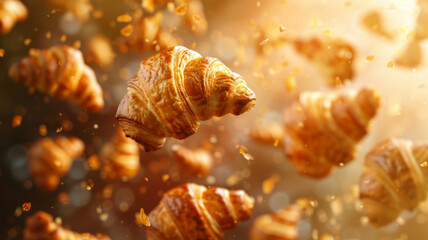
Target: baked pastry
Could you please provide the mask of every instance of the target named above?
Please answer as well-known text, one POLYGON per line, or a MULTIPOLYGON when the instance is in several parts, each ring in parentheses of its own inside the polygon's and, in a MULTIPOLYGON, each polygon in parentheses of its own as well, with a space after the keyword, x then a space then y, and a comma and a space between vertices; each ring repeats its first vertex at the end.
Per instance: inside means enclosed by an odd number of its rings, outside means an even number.
POLYGON ((0 0, 0 33, 5 34, 9 33, 13 27, 18 21, 22 21, 26 19, 28 15, 28 11, 24 4, 19 0, 0 0))
POLYGON ((258 126, 254 128, 251 129, 250 134, 251 138, 256 141, 262 143, 267 144, 273 146, 282 146, 283 144, 284 132, 283 126, 281 124, 277 123, 272 123, 262 126, 258 126))
POLYGON ((88 62, 93 62, 99 66, 104 67, 110 67, 114 61, 115 55, 113 48, 109 39, 104 35, 98 35, 91 37, 88 41, 86 46, 87 52, 85 59, 88 62))
POLYGON ((191 183, 187 183, 174 188, 165 193, 160 203, 149 213, 150 227, 146 230, 148 240, 186 239, 190 240, 203 239, 221 239, 226 231, 235 227, 238 222, 246 220, 251 217, 254 203, 253 199, 248 196, 244 191, 240 190, 229 191, 227 189, 216 187, 209 188, 191 183))
POLYGON ((28 157, 30 172, 35 181, 36 185, 46 191, 54 191, 58 186, 62 177, 67 174, 70 169, 74 158, 82 155, 85 147, 84 143, 79 139, 75 137, 68 137, 60 136, 55 138, 43 138, 35 142, 29 149, 28 157))
POLYGON ((118 46, 122 52, 127 52, 131 50, 141 53, 143 53, 154 50, 163 50, 169 47, 177 45, 179 41, 178 37, 173 34, 169 31, 161 27, 161 23, 163 18, 162 12, 157 12, 154 16, 142 17, 136 20, 132 24, 132 32, 130 36, 122 36, 118 41, 118 46))
POLYGON ((70 230, 64 228, 53 221, 53 217, 49 214, 43 211, 39 211, 26 219, 26 226, 24 232, 23 240, 76 240, 80 239, 91 240, 110 240, 110 237, 100 234, 98 234, 95 236, 88 233, 77 233, 70 230))
POLYGON ((259 216, 255 219, 250 232, 250 240, 298 240, 298 233, 297 224, 300 220, 302 216, 302 208, 297 205, 290 205, 276 212, 259 216))
POLYGON ((137 143, 133 140, 126 137, 121 128, 117 127, 114 137, 102 147, 100 154, 100 158, 102 162, 102 166, 101 173, 102 178, 113 179, 133 178, 137 175, 140 168, 139 147, 137 143))
POLYGON ((119 105, 116 116, 126 135, 141 144, 146 152, 160 149, 164 144, 166 137, 173 137, 179 139, 183 139, 195 133, 199 126, 199 121, 207 120, 214 116, 223 116, 229 113, 239 115, 253 108, 255 104, 255 95, 248 87, 240 75, 234 73, 216 58, 204 57, 197 53, 184 47, 179 46, 164 50, 153 56, 142 61, 139 72, 128 82, 128 91, 119 105))
POLYGON ((73 1, 67 0, 44 0, 45 3, 51 5, 55 7, 61 8, 74 14, 79 21, 85 22, 89 20, 91 12, 92 12, 93 8, 91 4, 90 0, 71 0, 73 1))
POLYGON ((202 148, 196 149, 189 149, 183 146, 175 145, 172 147, 175 160, 180 170, 192 176, 199 177, 203 177, 210 173, 213 167, 214 161, 212 154, 208 151, 202 148))
POLYGON ((428 162, 428 142, 412 142, 407 140, 391 138, 382 142, 376 146, 366 155, 365 164, 365 168, 360 181, 360 198, 363 204, 364 209, 371 223, 375 226, 379 227, 393 222, 403 210, 407 210, 412 211, 422 201, 426 199, 427 190, 428 162))
POLYGON ((287 157, 297 169, 299 173, 313 177, 319 178, 327 176, 335 166, 343 166, 354 159, 355 152, 355 148, 358 143, 367 133, 370 125, 370 121, 375 115, 379 106, 380 98, 378 94, 375 90, 368 88, 364 88, 358 91, 350 91, 339 94, 330 93, 308 92, 301 93, 285 108, 283 116, 284 120, 284 149, 287 157))
POLYGON ((344 81, 352 80, 354 76, 354 60, 356 56, 356 52, 353 46, 343 39, 337 38, 328 38, 326 39, 312 38, 308 40, 297 39, 293 42, 296 50, 314 64, 315 64, 321 73, 327 80, 327 84, 331 87, 343 85, 344 81))
POLYGON ((79 106, 94 112, 101 110, 104 106, 102 90, 92 69, 85 64, 81 52, 71 47, 64 45, 57 45, 46 50, 30 49, 29 56, 13 64, 9 71, 9 76, 16 83, 24 84, 31 88, 35 88, 41 92, 48 94, 59 99, 67 99, 79 106))

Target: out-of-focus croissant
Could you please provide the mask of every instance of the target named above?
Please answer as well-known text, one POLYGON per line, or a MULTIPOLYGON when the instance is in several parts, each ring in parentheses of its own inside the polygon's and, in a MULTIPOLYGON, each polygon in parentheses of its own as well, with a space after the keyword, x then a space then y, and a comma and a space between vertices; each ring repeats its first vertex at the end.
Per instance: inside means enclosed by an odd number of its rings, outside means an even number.
POLYGON ((9 33, 13 27, 18 21, 22 21, 26 19, 28 15, 28 13, 27 9, 23 3, 19 0, 0 0, 0 33, 5 34, 9 33))
POLYGON ((144 17, 140 18, 133 22, 133 30, 131 35, 126 37, 121 37, 118 41, 118 46, 122 52, 126 52, 132 49, 137 52, 143 53, 154 49, 161 50, 174 46, 179 42, 178 37, 166 30, 161 27, 161 24, 163 16, 162 12, 157 12, 154 16, 144 17))
POLYGON ((303 93, 297 96, 284 111, 284 129, 285 133, 284 142, 284 148, 286 155, 301 174, 319 178, 324 177, 329 174, 333 167, 338 166, 342 166, 353 159, 356 145, 367 133, 370 121, 375 115, 379 106, 380 98, 376 91, 366 88, 356 91, 350 91, 340 94, 335 94, 312 92, 303 93))
POLYGON ((151 240, 186 239, 190 240, 199 239, 221 239, 225 232, 234 228, 238 222, 251 218, 254 202, 243 190, 230 191, 224 188, 214 187, 208 189, 203 186, 187 183, 167 191, 158 206, 150 212, 149 217, 151 226, 147 229, 147 238, 151 240))
POLYGON ((24 232, 23 240, 75 240, 79 239, 92 240, 110 240, 110 237, 100 234, 98 234, 95 236, 88 233, 84 233, 80 234, 64 228, 58 224, 53 221, 53 217, 49 214, 43 211, 39 211, 26 219, 26 226, 24 232))
POLYGON ((91 4, 90 0, 45 0, 43 1, 47 4, 53 5, 51 6, 62 8, 74 14, 79 21, 85 22, 89 20, 91 12, 92 12, 93 8, 91 4))
POLYGON ((104 178, 113 179, 126 178, 130 178, 135 177, 138 173, 140 167, 139 156, 139 145, 133 140, 128 138, 127 139, 121 128, 117 128, 116 132, 112 139, 101 148, 100 156, 102 163, 101 176, 104 178))
POLYGON ((367 154, 365 162, 365 169, 360 181, 360 197, 366 213, 371 223, 376 226, 382 226, 393 222, 403 210, 412 210, 422 201, 426 199, 428 172, 427 164, 428 158, 428 142, 423 142, 415 143, 406 140, 390 138, 377 145, 367 154))
POLYGON ((85 64, 81 52, 71 47, 64 45, 57 45, 46 50, 32 49, 29 52, 29 56, 24 58, 20 61, 12 65, 9 71, 9 75, 16 83, 20 83, 37 89, 41 92, 46 93, 57 98, 69 100, 81 107, 94 112, 98 111, 103 108, 104 102, 101 88, 96 79, 95 74, 92 69, 85 64))
POLYGON ((283 145, 284 131, 283 127, 281 124, 277 123, 272 123, 267 125, 255 127, 256 128, 251 129, 250 135, 252 139, 258 142, 268 144, 268 145, 281 146, 283 145))
POLYGON ((86 50, 87 54, 85 58, 87 62, 92 62, 92 61, 96 64, 102 67, 110 67, 114 60, 115 56, 115 54, 113 48, 109 39, 104 35, 97 35, 95 36, 90 38, 87 43, 86 47, 87 51, 86 50))
POLYGON ((167 49, 141 62, 139 71, 128 84, 128 91, 119 105, 116 116, 125 134, 144 146, 145 152, 160 149, 164 144, 166 137, 173 137, 179 139, 183 139, 195 133, 199 126, 199 121, 207 120, 214 116, 221 116, 231 113, 235 115, 239 115, 253 108, 255 104, 255 95, 248 87, 240 75, 234 73, 216 58, 204 57, 197 53, 184 47, 179 46, 167 49))
POLYGON ((186 172, 190 175, 200 177, 204 176, 210 173, 213 167, 214 160, 212 154, 208 151, 202 148, 193 150, 187 148, 179 145, 175 145, 172 147, 176 162, 178 166, 182 171, 186 172))
POLYGON ((294 46, 297 51, 308 59, 317 66, 319 70, 325 77, 329 86, 333 87, 342 85, 345 81, 354 79, 354 68, 355 50, 349 43, 342 39, 336 38, 322 40, 318 38, 312 38, 307 41, 303 40, 294 40, 294 46))
POLYGON ((250 235, 250 240, 298 240, 298 235, 297 222, 301 219, 302 213, 302 208, 297 205, 290 205, 272 214, 266 214, 256 218, 251 228, 250 235))
POLYGON ((202 34, 206 33, 208 24, 205 16, 203 4, 200 0, 181 0, 177 1, 173 0, 143 0, 142 5, 144 9, 152 13, 157 9, 164 7, 168 2, 184 3, 186 7, 185 6, 186 11, 183 16, 183 24, 188 26, 194 33, 198 34, 202 34))
POLYGON ((53 191, 58 187, 60 180, 69 170, 73 161, 73 158, 80 156, 83 152, 85 147, 84 143, 79 139, 75 137, 66 137, 60 136, 55 138, 43 138, 37 141, 30 147, 28 156, 29 160, 30 173, 34 178, 37 185, 46 191, 53 191))

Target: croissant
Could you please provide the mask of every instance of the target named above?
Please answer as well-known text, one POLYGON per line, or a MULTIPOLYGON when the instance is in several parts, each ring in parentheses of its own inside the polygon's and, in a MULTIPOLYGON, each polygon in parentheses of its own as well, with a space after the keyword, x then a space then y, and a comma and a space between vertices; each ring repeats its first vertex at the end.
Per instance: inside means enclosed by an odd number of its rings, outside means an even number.
POLYGON ((307 41, 303 40, 294 40, 294 46, 297 51, 315 64, 316 64, 320 72, 324 75, 328 82, 328 85, 332 87, 342 85, 345 81, 354 79, 354 67, 355 51, 352 45, 344 40, 338 38, 322 40, 317 38, 312 38, 307 41))
POLYGON ((61 99, 67 99, 81 107, 94 112, 98 111, 103 108, 104 102, 102 94, 102 90, 96 79, 95 72, 85 64, 81 52, 71 47, 64 45, 57 45, 46 50, 32 49, 29 52, 29 56, 24 58, 18 62, 13 64, 9 71, 9 76, 17 83, 21 83, 39 90, 39 91, 61 99))
POLYGON ((254 203, 253 199, 248 196, 244 191, 240 190, 230 191, 224 188, 214 187, 208 189, 203 186, 187 183, 172 189, 165 193, 160 203, 150 212, 149 217, 151 226, 147 229, 146 233, 149 240, 185 239, 189 240, 198 239, 221 239, 226 231, 230 230, 236 226, 238 222, 246 220, 251 217, 254 203))
POLYGON ((43 211, 39 211, 26 219, 26 226, 24 232, 23 240, 74 240, 78 239, 93 240, 110 240, 109 237, 101 234, 97 234, 96 236, 86 233, 80 234, 64 228, 58 224, 53 221, 53 217, 49 214, 43 211))
POLYGON ((183 0, 179 1, 169 0, 143 0, 142 5, 144 9, 152 13, 157 9, 164 7, 168 2, 184 3, 186 7, 186 12, 183 16, 183 24, 189 27, 194 33, 198 34, 202 34, 206 33, 208 24, 206 18, 204 11, 203 3, 199 0, 183 0))
POLYGON ((87 44, 87 51, 88 53, 85 59, 86 59, 87 63, 92 61, 96 64, 102 67, 110 67, 114 60, 115 56, 115 54, 109 39, 106 36, 102 35, 97 35, 91 38, 90 38, 87 44))
POLYGON ((45 3, 53 6, 56 7, 62 8, 74 14, 79 21, 85 22, 89 20, 91 12, 92 12, 93 8, 91 4, 90 0, 71 0, 73 1, 67 0, 44 0, 45 3))
POLYGON ((179 46, 164 50, 153 56, 142 61, 139 72, 131 80, 128 84, 128 91, 119 105, 116 116, 127 137, 130 137, 142 145, 147 152, 160 149, 164 144, 166 137, 173 137, 179 139, 183 139, 195 133, 199 126, 199 121, 207 120, 214 116, 222 116, 228 113, 239 115, 253 108, 255 104, 255 95, 248 87, 240 75, 234 73, 216 58, 204 57, 197 53, 184 47, 179 46))
POLYGON ((117 128, 116 132, 112 139, 102 147, 100 154, 100 158, 103 165, 101 171, 101 177, 111 179, 127 178, 131 178, 136 176, 140 168, 139 155, 139 148, 137 143, 131 139, 125 137, 125 135, 121 129, 117 128))
POLYGON ((297 205, 290 205, 274 213, 262 215, 255 219, 250 231, 250 240, 298 240, 298 235, 297 222, 301 219, 302 213, 302 208, 297 205))
POLYGON ((428 168, 427 169, 428 153, 428 142, 422 142, 414 143, 408 140, 391 138, 382 142, 376 146, 366 155, 365 164, 365 168, 360 181, 360 198, 363 204, 364 209, 371 223, 375 226, 382 226, 390 223, 396 219, 403 210, 407 210, 411 211, 422 201, 426 199, 428 168))
POLYGON ((414 68, 420 65, 423 57, 423 53, 421 43, 428 38, 428 29, 427 31, 428 25, 428 0, 418 0, 418 4, 420 9, 418 17, 416 23, 415 27, 414 38, 409 41, 405 46, 404 51, 397 57, 396 61, 397 65, 409 68, 414 68))
POLYGON ((143 53, 154 49, 161 50, 171 47, 175 45, 179 42, 178 37, 166 30, 161 27, 161 24, 163 16, 162 12, 157 12, 154 16, 144 17, 137 20, 133 22, 132 27, 133 30, 131 35, 127 37, 123 37, 118 40, 118 46, 122 52, 126 52, 132 49, 137 52, 143 53))
POLYGON ((358 91, 351 91, 340 94, 335 94, 311 92, 302 93, 295 98, 286 108, 283 115, 285 136, 284 139, 284 148, 286 156, 298 170, 302 174, 318 178, 324 177, 329 174, 334 166, 343 166, 354 158, 354 154, 356 145, 367 133, 370 121, 375 115, 379 106, 380 98, 378 94, 374 89, 364 88, 358 91))
POLYGON ((264 126, 259 126, 255 128, 251 129, 250 135, 252 139, 258 142, 270 145, 279 146, 283 146, 284 130, 282 124, 272 123, 264 126))
POLYGON ((28 15, 28 12, 26 7, 25 6, 21 1, 17 0, 0 0, 0 31, 2 34, 6 34, 10 32, 13 27, 18 21, 22 21, 26 19, 28 15))
POLYGON ((82 155, 85 147, 84 143, 79 139, 75 137, 66 137, 60 136, 55 138, 43 138, 35 142, 30 148, 28 157, 30 172, 34 178, 37 185, 45 191, 53 191, 58 187, 60 180, 70 169, 73 159, 74 158, 82 155))
POLYGON ((202 148, 194 150, 189 149, 185 147, 178 145, 173 145, 173 151, 178 167, 183 171, 187 173, 192 176, 196 176, 200 177, 205 176, 210 173, 213 167, 213 162, 214 162, 212 154, 208 151, 202 148))

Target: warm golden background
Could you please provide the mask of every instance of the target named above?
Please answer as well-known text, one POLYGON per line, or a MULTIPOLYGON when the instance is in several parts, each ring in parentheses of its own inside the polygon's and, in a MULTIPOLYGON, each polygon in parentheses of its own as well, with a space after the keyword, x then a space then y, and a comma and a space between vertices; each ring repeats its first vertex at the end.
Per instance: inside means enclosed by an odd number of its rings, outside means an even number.
MULTIPOLYGON (((103 10, 103 17, 83 24, 68 20, 64 12, 51 13, 52 8, 44 5, 38 0, 23 0, 29 11, 29 18, 24 22, 18 23, 10 34, 0 36, 0 48, 5 49, 5 56, 0 59, 0 161, 0 239, 21 239, 25 218, 37 210, 44 210, 62 218, 63 224, 79 232, 105 233, 113 239, 145 239, 144 228, 135 224, 135 215, 142 207, 148 212, 158 203, 164 191, 187 181, 244 190, 257 199, 252 220, 239 224, 238 228, 228 233, 224 239, 248 239, 248 232, 254 217, 280 208, 303 196, 315 200, 319 205, 311 219, 302 220, 299 225, 301 239, 312 239, 327 234, 337 239, 422 239, 427 233, 427 208, 404 213, 397 222, 378 230, 367 224, 355 191, 362 170, 364 154, 381 140, 393 136, 416 140, 428 140, 428 122, 427 59, 416 69, 387 66, 402 50, 414 27, 418 7, 415 0, 208 0, 203 1, 209 25, 208 34, 198 38, 179 26, 177 31, 184 40, 183 44, 203 54, 219 58, 234 71, 240 73, 258 96, 255 109, 238 117, 228 115, 222 119, 210 120, 202 124, 198 133, 183 141, 168 139, 165 148, 153 153, 141 153, 142 169, 138 177, 127 182, 104 182, 99 179, 99 174, 85 169, 84 159, 75 162, 63 185, 54 193, 43 193, 33 186, 29 176, 26 155, 26 147, 40 137, 40 125, 46 125, 49 136, 74 135, 85 140, 87 145, 86 156, 97 152, 101 145, 111 137, 117 124, 114 117, 117 106, 126 91, 126 81, 137 72, 141 60, 153 54, 120 53, 116 48, 116 58, 112 69, 102 69, 92 65, 103 88, 107 106, 98 114, 90 114, 64 101, 59 101, 37 92, 30 96, 24 86, 12 84, 6 73, 12 63, 25 56, 30 48, 46 48, 59 43, 61 34, 67 34, 67 45, 80 39, 83 49, 85 40, 98 33, 103 33, 113 41, 120 35, 120 30, 125 24, 115 22, 117 16, 133 12, 126 1, 91 0, 96 10, 103 10), (330 91, 316 68, 286 44, 265 55, 262 62, 256 59, 259 40, 256 33, 269 21, 284 24, 286 35, 300 38, 327 35, 344 38, 356 48, 356 78, 344 89, 373 86, 381 93, 382 105, 368 135, 359 146, 357 159, 322 180, 313 180, 299 175, 284 156, 280 148, 267 147, 251 140, 248 135, 250 128, 259 124, 281 120, 282 109, 293 96, 302 91, 330 91), (173 166, 171 146, 178 142, 190 147, 199 147, 203 144, 211 146, 222 160, 208 178, 194 179, 179 175, 173 166), (362 16, 373 10, 379 11, 384 18, 384 26, 396 36, 394 40, 383 39, 369 32, 362 24, 362 16), (262 194, 262 182, 277 173, 281 177, 271 194, 262 194), (284 79, 293 72, 297 82, 297 89, 292 93, 286 93, 284 79), (237 145, 244 145, 255 160, 248 161, 240 153, 237 145), (13 115, 23 115, 22 126, 11 128, 13 115), (19 213, 23 202, 32 202, 31 212, 19 213), (74 126, 56 133, 66 119, 74 126), (71 204, 63 204, 59 199, 67 193, 71 204), (81 186, 93 181, 94 185, 89 191, 81 186), (170 179, 164 183, 161 177, 169 173, 170 179), (28 46, 23 44, 26 37, 32 40, 28 46), (53 34, 49 40, 45 36, 49 30, 53 34), (366 56, 374 56, 373 62, 366 60, 366 56), (105 192, 113 188, 111 196, 105 192)), ((168 26, 178 25, 178 20, 172 13, 166 13, 168 26)), ((424 53, 428 46, 423 43, 424 53)))

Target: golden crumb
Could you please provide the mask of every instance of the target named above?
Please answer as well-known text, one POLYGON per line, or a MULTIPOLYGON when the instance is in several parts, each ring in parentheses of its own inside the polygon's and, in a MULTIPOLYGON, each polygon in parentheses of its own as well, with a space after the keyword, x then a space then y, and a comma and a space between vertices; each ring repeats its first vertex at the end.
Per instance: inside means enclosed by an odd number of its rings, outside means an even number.
POLYGON ((79 40, 77 40, 72 44, 73 48, 78 49, 80 49, 81 45, 81 41, 79 40))
POLYGON ((286 27, 282 24, 280 24, 278 25, 279 29, 280 32, 284 32, 286 29, 286 27))
POLYGON ((371 56, 366 56, 366 60, 369 61, 373 61, 374 57, 373 55, 369 55, 371 56))
POLYGON ((258 44, 261 46, 267 45, 270 39, 268 38, 267 38, 263 40, 258 44))
POLYGON ((22 115, 15 115, 12 120, 12 127, 15 128, 20 126, 22 122, 22 115))
POLYGON ((128 26, 123 27, 120 31, 121 35, 127 37, 131 35, 133 31, 133 26, 130 24, 126 25, 128 26))
POLYGON ((161 178, 162 178, 162 182, 166 182, 167 181, 170 179, 170 175, 168 174, 163 174, 161 178))
POLYGON ((87 165, 89 169, 89 170, 93 170, 94 171, 99 169, 101 165, 100 161, 97 155, 95 154, 94 154, 90 156, 87 161, 87 165))
POLYGON ((175 5, 174 2, 168 2, 167 5, 167 10, 172 13, 172 11, 173 13, 175 9, 175 5))
POLYGON ((239 183, 240 178, 238 174, 236 173, 235 173, 231 175, 227 178, 226 183, 229 186, 234 186, 238 181, 239 183))
POLYGON ((4 57, 5 50, 4 49, 0 49, 0 57, 4 57))
POLYGON ((428 165, 427 161, 425 161, 421 163, 420 166, 423 167, 427 167, 428 165))
POLYGON ((140 219, 141 223, 145 225, 147 227, 151 226, 150 225, 150 222, 148 217, 145 213, 143 208, 140 208, 140 219))
POLYGON ((128 14, 125 14, 118 16, 116 19, 117 22, 121 22, 128 23, 132 21, 132 16, 131 16, 128 14))
POLYGON ((62 42, 65 42, 67 39, 67 35, 63 34, 62 34, 60 38, 61 43, 62 42))
POLYGON ((280 179, 279 175, 275 174, 274 175, 267 179, 263 181, 262 186, 262 190, 264 194, 268 194, 272 193, 273 190, 276 184, 280 179))
POLYGON ((27 46, 29 46, 31 44, 32 40, 30 38, 26 38, 24 41, 24 45, 27 46))
POLYGON ((103 17, 103 10, 99 9, 93 11, 93 16, 95 19, 99 19, 103 17))
POLYGON ((56 133, 58 133, 62 131, 63 129, 63 127, 59 127, 58 129, 57 127, 56 133))
POLYGON ((394 67, 394 62, 393 61, 389 61, 387 64, 387 67, 390 68, 394 67))
POLYGON ((39 126, 39 134, 42 136, 46 136, 47 134, 47 129, 46 125, 43 124, 39 126))
POLYGON ((31 207, 31 202, 26 202, 22 204, 22 210, 26 212, 30 211, 31 207))
POLYGON ((175 8, 174 13, 178 15, 182 15, 181 16, 186 14, 187 10, 187 4, 184 2, 182 3, 175 8))
POLYGON ((248 153, 244 152, 248 149, 246 147, 241 145, 239 151, 244 157, 246 160, 251 161, 249 160, 254 160, 254 157, 248 153))
POLYGON ((51 37, 51 33, 52 32, 48 31, 45 36, 47 38, 45 39, 50 39, 51 37))
POLYGON ((293 92, 297 88, 296 79, 294 75, 295 74, 289 74, 285 79, 286 91, 289 93, 293 92))

